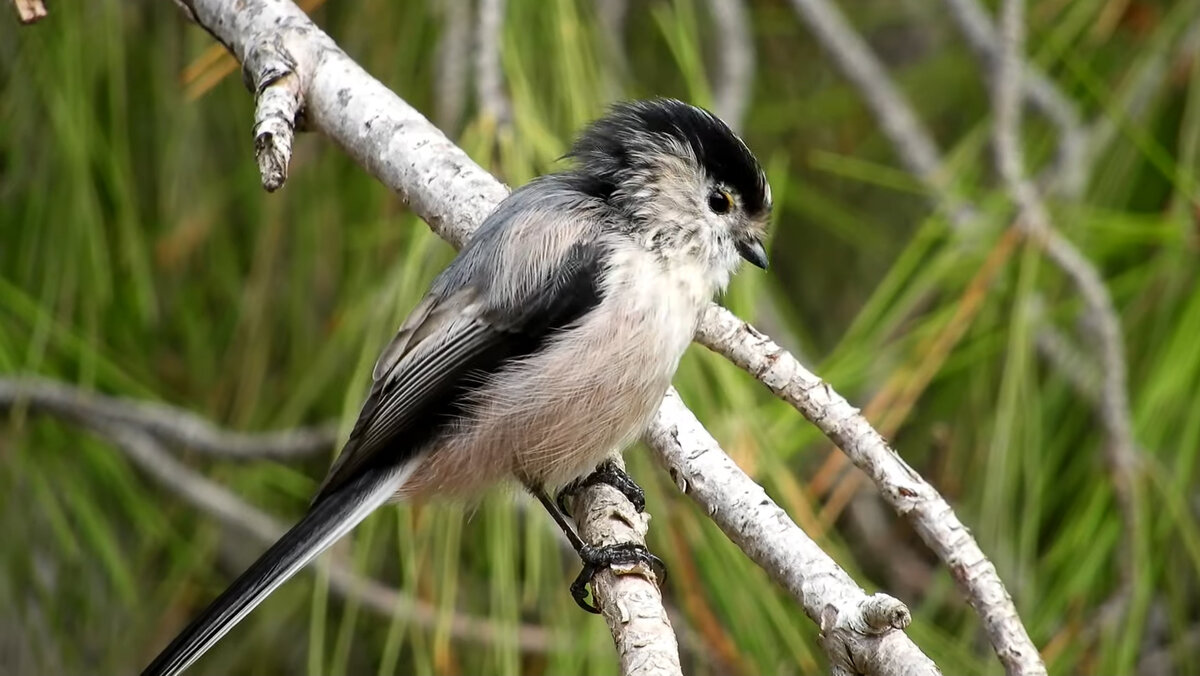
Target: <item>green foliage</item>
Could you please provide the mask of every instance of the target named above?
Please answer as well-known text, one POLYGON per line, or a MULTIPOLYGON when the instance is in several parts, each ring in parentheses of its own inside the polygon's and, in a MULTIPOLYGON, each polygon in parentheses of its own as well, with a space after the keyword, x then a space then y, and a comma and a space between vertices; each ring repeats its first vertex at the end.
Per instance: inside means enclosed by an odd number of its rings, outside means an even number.
MULTIPOLYGON (((1078 201, 1052 205, 1057 225, 1099 266, 1123 318, 1136 434, 1145 457, 1144 527, 1129 544, 1103 460, 1103 435, 1092 403, 1035 350, 1035 337, 1049 325, 1076 337, 1082 304, 1069 283, 1028 244, 1020 242, 979 289, 971 285, 1007 227, 1012 212, 990 171, 988 102, 982 72, 936 4, 870 2, 853 16, 946 149, 954 193, 978 206, 981 225, 966 239, 955 235, 915 181, 901 171, 873 120, 784 3, 752 3, 758 70, 745 136, 767 164, 777 203, 769 276, 750 270, 736 280, 726 303, 794 349, 839 391, 865 406, 877 393, 910 387, 911 412, 896 399, 878 412, 898 450, 946 495, 992 557, 1053 673, 1132 673, 1141 658, 1172 645, 1177 665, 1196 665, 1200 554, 1196 493, 1200 440, 1200 296, 1197 292, 1196 160, 1200 139, 1200 55, 1183 37, 1200 15, 1197 1, 1110 3, 1032 3, 1030 53, 1091 118, 1116 130, 1096 151, 1087 190, 1078 201), (1100 612, 1120 590, 1120 560, 1134 546, 1130 611, 1107 625, 1100 612), (983 296, 966 323, 956 313, 974 294, 983 296), (936 337, 957 328, 962 336, 938 353, 936 337)), ((102 391, 176 404, 234 428, 260 431, 336 419, 353 422, 376 352, 453 251, 324 137, 300 137, 287 185, 276 195, 261 192, 248 134, 253 105, 234 72, 192 101, 180 76, 213 42, 183 21, 170 2, 53 4, 50 17, 32 28, 0 17, 0 373, 38 372, 102 391)), ((433 629, 374 615, 329 593, 325 576, 307 573, 284 587, 196 666, 196 673, 614 673, 615 659, 603 622, 577 611, 565 590, 576 569, 542 513, 499 491, 475 505, 419 505, 383 510, 360 529, 343 551, 356 568, 438 606, 445 616, 433 629), (501 639, 487 645, 450 638, 451 611, 491 618, 501 639), (569 636, 546 654, 522 654, 514 640, 519 622, 540 624, 569 636)), ((0 666, 10 673, 127 673, 139 667, 258 550, 139 474, 118 452, 72 427, 15 413, 0 438, 0 526, 8 544, 0 550, 0 666)), ((508 0, 503 64, 514 113, 511 129, 470 114, 463 128, 448 130, 476 158, 512 185, 555 167, 574 130, 615 97, 667 95, 710 101, 714 25, 696 0, 632 3, 623 54, 599 30, 592 4, 581 0, 508 0)), ((676 378, 684 397, 729 451, 864 586, 900 595, 915 611, 911 635, 948 673, 999 673, 999 667, 954 583, 902 521, 839 512, 817 470, 835 450, 797 414, 732 365, 696 347, 676 378)), ((668 584, 688 673, 805 674, 825 668, 815 625, 696 509, 646 455, 634 452, 630 469, 647 487, 652 546, 673 572, 668 584)), ((320 6, 313 15, 359 62, 421 110, 433 112, 439 15, 432 2, 355 1, 320 6)), ((231 464, 187 456, 186 461, 256 505, 288 518, 302 513, 324 462, 231 464)), ((1031 112, 1028 152, 1051 161, 1055 131, 1031 112)))

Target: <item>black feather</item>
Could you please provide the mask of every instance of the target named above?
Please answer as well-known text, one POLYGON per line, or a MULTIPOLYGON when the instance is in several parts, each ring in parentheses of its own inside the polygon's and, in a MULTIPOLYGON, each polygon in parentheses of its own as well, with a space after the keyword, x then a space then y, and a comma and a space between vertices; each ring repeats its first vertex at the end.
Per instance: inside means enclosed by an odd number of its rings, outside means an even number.
POLYGON ((347 531, 362 520, 370 510, 361 509, 367 501, 382 503, 391 493, 398 468, 368 470, 361 473, 341 491, 336 492, 312 507, 303 519, 273 545, 174 639, 143 672, 141 676, 171 676, 178 673, 207 650, 227 631, 277 587, 336 540, 337 536, 347 531))
POLYGON ((704 109, 673 99, 656 99, 615 104, 608 114, 592 123, 578 138, 569 154, 579 162, 579 169, 575 172, 579 190, 606 200, 623 180, 623 174, 645 160, 646 134, 675 141, 687 148, 711 178, 728 186, 740 194, 745 209, 752 216, 759 216, 769 210, 765 175, 754 156, 743 141, 720 119, 704 109))

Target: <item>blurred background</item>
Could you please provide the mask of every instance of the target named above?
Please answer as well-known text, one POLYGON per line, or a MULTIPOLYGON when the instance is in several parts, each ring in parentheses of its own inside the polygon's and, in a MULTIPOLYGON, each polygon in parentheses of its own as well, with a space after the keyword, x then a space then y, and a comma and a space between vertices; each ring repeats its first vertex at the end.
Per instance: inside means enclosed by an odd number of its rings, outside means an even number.
MULTIPOLYGON (((511 186, 555 168, 574 131, 615 99, 670 95, 715 108, 740 129, 767 169, 775 198, 770 272, 741 274, 724 302, 780 341, 869 415, 900 453, 944 494, 993 560, 1053 674, 1181 673, 1200 665, 1200 497, 1200 319, 1197 154, 1200 149, 1200 2, 1193 0, 1036 0, 1028 7, 1028 56, 1046 92, 1026 108, 1023 146, 1056 225, 1099 270, 1121 319, 1137 466, 1114 484, 1096 324, 1070 280, 1014 229, 1014 204, 994 168, 986 41, 962 29, 965 6, 995 16, 996 2, 842 0, 839 7, 938 145, 940 171, 922 180, 888 137, 863 95, 822 45, 830 39, 794 1, 666 0, 346 1, 305 0, 305 9, 350 54, 511 186)), ((35 374, 79 388, 187 410, 224 428, 250 433, 329 425, 343 439, 362 401, 376 353, 454 251, 325 137, 300 136, 287 184, 275 195, 262 192, 250 137, 253 104, 233 60, 167 2, 52 3, 49 18, 23 28, 9 9, 0 13, 0 375, 35 374)), ((220 459, 196 447, 158 456, 8 400, 0 425, 0 673, 110 674, 134 672, 263 549, 271 528, 301 515, 334 452, 329 447, 286 459, 220 459), (179 487, 206 480, 229 491, 223 514, 179 487)), ((614 674, 617 663, 605 623, 578 610, 566 591, 579 566, 541 510, 514 492, 497 491, 471 506, 424 504, 382 510, 335 551, 341 566, 386 586, 347 596, 343 577, 309 571, 282 588, 201 661, 192 673, 471 674, 614 674)), ((724 448, 864 587, 900 596, 915 613, 910 635, 949 675, 1002 671, 946 570, 819 432, 740 369, 694 346, 675 383, 724 448)), ((628 464, 649 495, 650 544, 672 571, 665 590, 688 674, 797 674, 826 670, 815 625, 686 498, 646 453, 632 451, 628 464)))

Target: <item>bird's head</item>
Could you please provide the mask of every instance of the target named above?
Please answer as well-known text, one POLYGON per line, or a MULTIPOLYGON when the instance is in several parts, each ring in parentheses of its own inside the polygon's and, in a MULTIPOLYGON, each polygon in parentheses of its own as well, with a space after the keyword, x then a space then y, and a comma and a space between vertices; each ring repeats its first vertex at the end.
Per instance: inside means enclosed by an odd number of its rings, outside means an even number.
POLYGON ((685 257, 706 266, 723 284, 742 258, 761 268, 768 267, 763 241, 772 206, 770 187, 759 163, 743 141, 720 119, 704 109, 670 98, 616 104, 607 114, 587 127, 576 141, 570 154, 577 162, 575 171, 586 191, 609 202, 626 217, 633 235, 651 249, 667 258, 685 257))

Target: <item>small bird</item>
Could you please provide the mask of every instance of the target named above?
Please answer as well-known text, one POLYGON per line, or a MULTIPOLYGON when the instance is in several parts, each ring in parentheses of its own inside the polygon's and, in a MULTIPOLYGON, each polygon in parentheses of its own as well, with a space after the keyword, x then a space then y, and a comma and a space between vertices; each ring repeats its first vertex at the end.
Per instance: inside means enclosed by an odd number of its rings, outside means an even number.
POLYGON ((746 144, 714 114, 675 99, 618 103, 581 133, 568 155, 574 168, 534 179, 501 202, 405 320, 374 366, 372 387, 353 430, 304 517, 183 630, 143 672, 143 676, 174 675, 187 668, 268 595, 387 501, 420 498, 470 498, 497 482, 515 478, 543 503, 580 555, 585 568, 571 588, 577 602, 587 610, 586 586, 597 567, 620 561, 660 562, 640 546, 591 547, 582 541, 565 518, 562 498, 583 485, 604 481, 625 492, 640 510, 644 504, 639 487, 607 461, 641 436, 661 402, 709 300, 724 290, 742 258, 763 269, 768 266, 763 241, 773 202, 765 174, 746 144), (561 488, 557 504, 549 495, 561 488))

